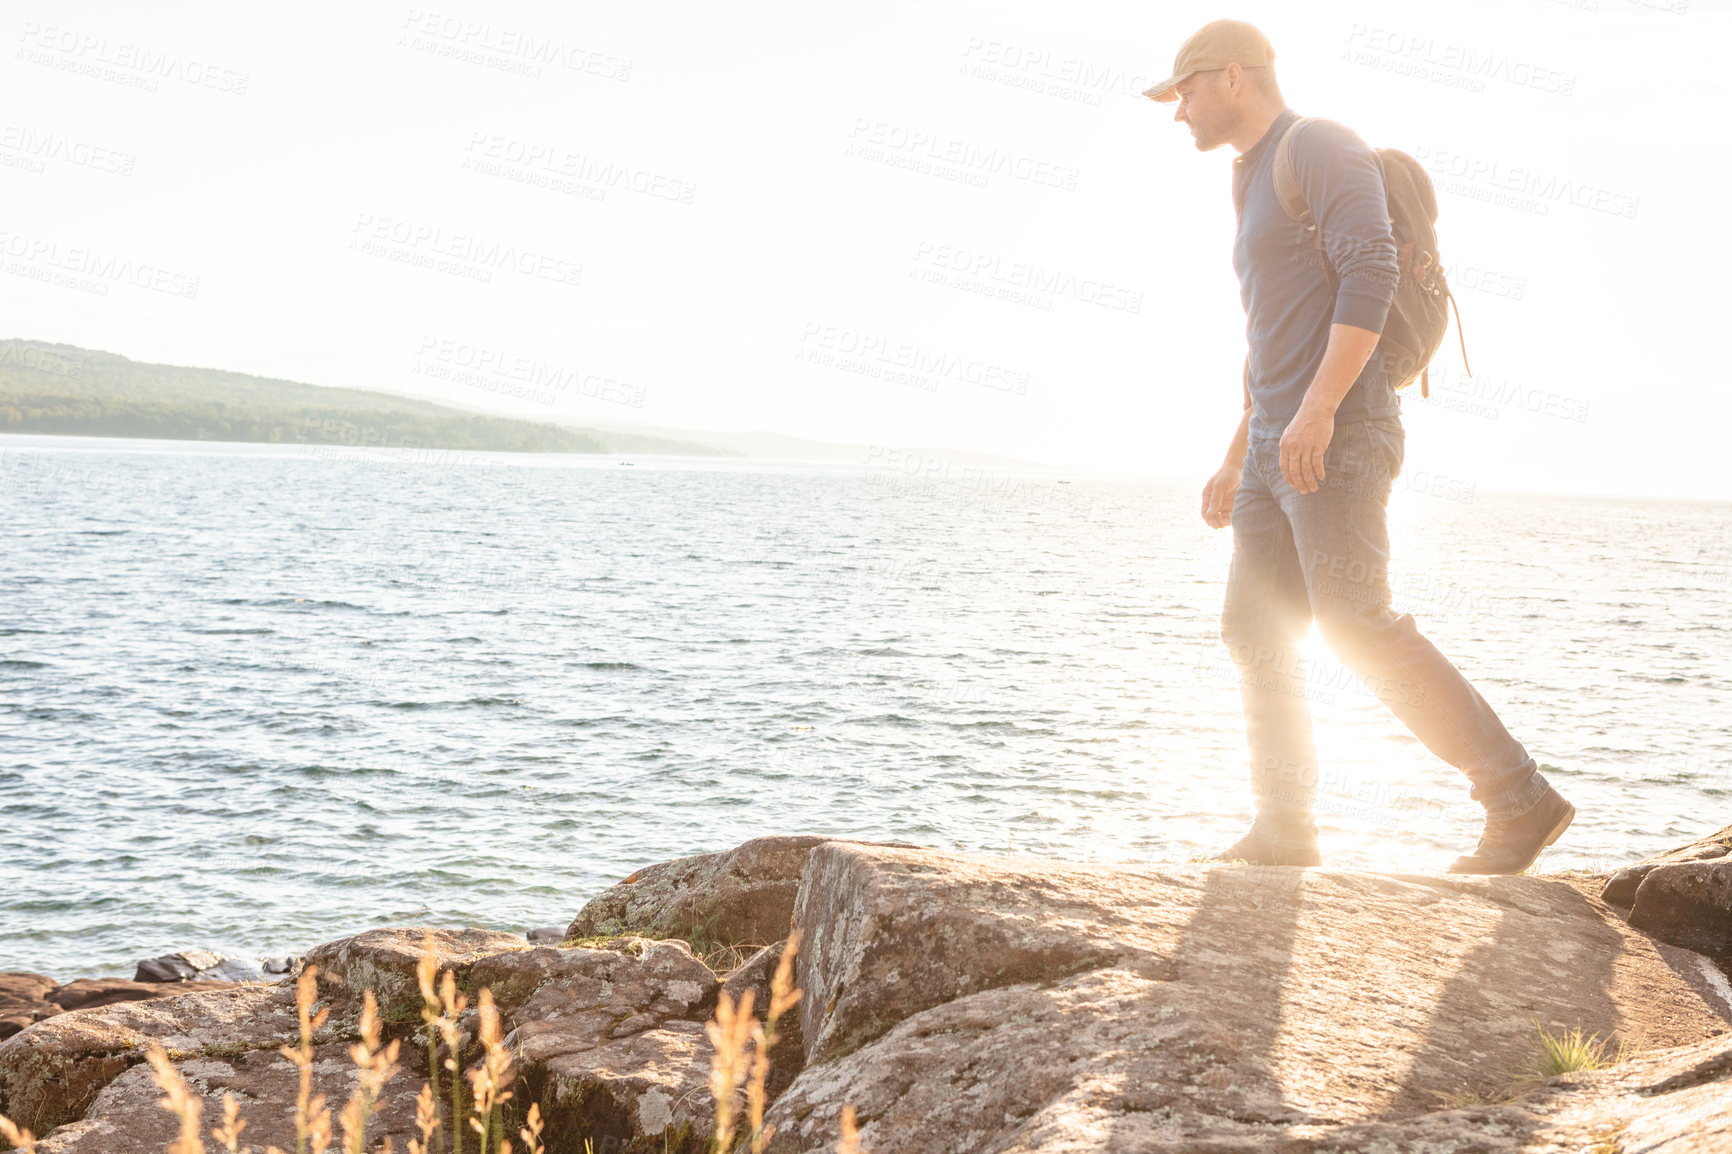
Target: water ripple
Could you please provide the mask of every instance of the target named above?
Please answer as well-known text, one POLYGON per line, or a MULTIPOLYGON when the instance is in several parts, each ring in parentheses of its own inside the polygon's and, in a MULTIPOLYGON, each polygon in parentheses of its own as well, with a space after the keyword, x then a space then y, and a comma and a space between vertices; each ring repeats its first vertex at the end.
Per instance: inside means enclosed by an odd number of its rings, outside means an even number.
MULTIPOLYGON (((0 794, 9 830, 0 854, 0 969, 129 974, 136 959, 192 946, 277 954, 392 921, 521 928, 566 922, 587 897, 642 864, 774 832, 808 832, 1121 863, 1183 860, 1232 840, 1249 815, 1237 687, 1216 637, 1230 541, 1197 522, 1192 485, 1036 480, 993 493, 840 470, 722 463, 495 458, 478 470, 312 457, 295 448, 0 439, 0 500, 10 534, 0 565, 0 794)), ((1725 505, 1478 496, 1469 506, 1399 491, 1392 514, 1399 601, 1469 674, 1569 792, 1581 815, 1547 867, 1604 867, 1722 825, 1732 784, 1731 511, 1725 505)), ((1465 785, 1348 678, 1317 692, 1327 859, 1344 867, 1437 869, 1478 834, 1465 785)))

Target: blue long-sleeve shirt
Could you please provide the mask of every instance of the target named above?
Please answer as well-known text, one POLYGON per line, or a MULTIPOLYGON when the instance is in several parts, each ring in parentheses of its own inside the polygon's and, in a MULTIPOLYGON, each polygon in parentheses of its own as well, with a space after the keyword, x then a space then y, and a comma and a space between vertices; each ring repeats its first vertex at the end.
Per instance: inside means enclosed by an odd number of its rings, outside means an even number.
MULTIPOLYGON (((1234 161, 1233 194, 1239 213, 1233 259, 1247 316, 1248 374, 1254 438, 1278 436, 1294 416, 1323 358, 1332 322, 1381 333, 1399 275, 1380 167, 1375 153, 1351 130, 1333 121, 1314 120, 1299 127, 1291 147, 1295 174, 1324 242, 1327 267, 1315 251, 1314 234, 1285 214, 1275 194, 1272 171, 1276 142, 1298 114, 1283 109, 1257 144, 1234 161)), ((1361 420, 1399 413, 1399 402, 1375 354, 1339 404, 1336 421, 1361 420)))

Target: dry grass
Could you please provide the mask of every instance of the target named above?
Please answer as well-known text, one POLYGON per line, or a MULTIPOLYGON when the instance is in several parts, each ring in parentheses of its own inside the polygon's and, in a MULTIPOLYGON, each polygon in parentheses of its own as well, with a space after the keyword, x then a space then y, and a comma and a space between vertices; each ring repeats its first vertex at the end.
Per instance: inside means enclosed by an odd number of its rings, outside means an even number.
POLYGON ((1465 1089, 1451 1092, 1437 1091, 1432 1092, 1440 1110, 1453 1110, 1476 1108, 1488 1104, 1489 1099, 1476 1090, 1465 1089))
POLYGON ((717 974, 726 975, 744 963, 770 943, 760 944, 745 943, 739 944, 720 944, 710 943, 703 950, 694 946, 694 955, 717 974))
MULTIPOLYGON (((438 969, 435 939, 428 933, 423 942, 424 953, 417 963, 418 986, 423 1000, 422 1019, 426 1026, 428 1080, 417 1100, 417 1126, 421 1133, 421 1141, 409 1140, 410 1154, 435 1154, 433 1135, 441 1125, 439 1114, 439 1065, 437 1054, 439 1041, 444 1038, 452 1052, 456 1052, 454 1019, 457 1012, 454 980, 448 981, 443 996, 437 990, 438 969)), ((454 1092, 452 1107, 454 1117, 459 1105, 454 1092)))
POLYGON ((715 1126, 713 1136, 713 1148, 719 1152, 732 1151, 734 1128, 738 1110, 737 1094, 747 1075, 747 1049, 758 1026, 750 1016, 755 992, 748 989, 741 997, 737 1006, 725 991, 719 998, 715 1017, 705 1028, 713 1049, 709 1086, 715 1105, 715 1126))
POLYGON ((774 1127, 763 1124, 771 1051, 779 1039, 776 1026, 780 1018, 797 1004, 803 993, 793 985, 792 967, 802 934, 796 928, 787 939, 771 981, 769 1005, 763 1022, 758 1022, 750 1016, 756 991, 746 990, 737 1006, 726 992, 719 997, 715 1018, 705 1027, 714 1049, 710 1085, 716 1111, 712 1150, 718 1154, 733 1154, 740 1093, 744 1088, 746 1116, 745 1142, 750 1154, 762 1154, 774 1132, 774 1127))
MULTIPOLYGON (((705 927, 700 927, 691 933, 674 939, 684 941, 692 948, 693 954, 715 973, 725 975, 738 967, 770 943, 739 943, 720 941, 710 938, 705 927)), ((643 934, 621 932, 568 938, 559 943, 559 949, 582 948, 601 949, 624 938, 645 937, 643 934)), ((640 951, 635 948, 631 952, 636 956, 640 951)))
POLYGON ((856 1125, 856 1114, 852 1103, 846 1103, 842 1110, 840 1122, 840 1137, 837 1148, 838 1154, 863 1154, 856 1125))
POLYGON ((363 1009, 359 1026, 362 1040, 351 1047, 350 1054, 358 1069, 357 1084, 339 1118, 344 1137, 344 1154, 366 1154, 366 1128, 375 1111, 385 1084, 397 1070, 398 1041, 394 1040, 384 1047, 380 1047, 380 1024, 377 1005, 373 992, 369 990, 363 994, 363 1009))
POLYGON ((222 1125, 212 1129, 212 1136, 231 1154, 239 1154, 238 1145, 240 1135, 247 1125, 246 1120, 239 1118, 239 1103, 232 1093, 224 1092, 224 1119, 222 1125))
MULTIPOLYGON (((306 1154, 309 1143, 314 1154, 321 1154, 329 1146, 331 1138, 330 1111, 325 1107, 323 1095, 313 1096, 311 1090, 314 1033, 327 1021, 328 1009, 313 1010, 317 998, 316 965, 306 965, 297 980, 297 1006, 301 1040, 297 1047, 283 1046, 280 1052, 298 1068, 299 1080, 295 1114, 296 1154, 306 1154)), ((266 1154, 273 1154, 274 1146, 266 1154)))
POLYGON ((540 1118, 539 1103, 531 1103, 526 1118, 526 1125, 518 1132, 528 1154, 545 1154, 545 1148, 540 1139, 544 1127, 540 1118))
POLYGON ((410 1154, 428 1154, 435 1149, 433 1135, 441 1125, 438 1110, 438 1102, 431 1081, 425 1082, 416 1100, 416 1124, 421 1133, 421 1139, 409 1139, 408 1146, 410 1154))
POLYGON ((177 1138, 167 1149, 167 1154, 205 1154, 200 1128, 202 1100, 190 1092, 185 1082, 160 1045, 153 1041, 147 1052, 147 1060, 152 1068, 153 1081, 166 1095, 158 1102, 162 1108, 177 1115, 180 1125, 180 1132, 177 1138))
POLYGON ((500 1020, 490 990, 483 987, 478 994, 479 1039, 483 1047, 483 1059, 467 1073, 472 1086, 473 1115, 468 1122, 480 1137, 479 1154, 488 1154, 490 1140, 496 1154, 505 1154, 508 1146, 503 1119, 503 1105, 514 1096, 507 1087, 515 1080, 510 1054, 504 1045, 500 1020))
POLYGON ((1597 1127, 1589 1136, 1592 1144, 1583 1149, 1582 1154, 1621 1154, 1622 1144, 1620 1140, 1628 1126, 1628 1122, 1607 1123, 1597 1127))
POLYGON ((0 1137, 25 1154, 35 1154, 36 1139, 30 1130, 17 1127, 10 1119, 0 1114, 0 1137))
POLYGON ((1471 1109, 1509 1102, 1519 1094, 1518 1088, 1506 1087, 1483 1089, 1466 1088, 1455 1092, 1434 1092, 1439 1109, 1448 1110, 1471 1109))
MULTIPOLYGON (((409 1154, 466 1154, 465 1129, 478 1136, 472 1154, 513 1154, 513 1140, 507 1136, 506 1107, 516 1075, 491 992, 484 988, 477 994, 479 1061, 460 1073, 458 1057, 464 1036, 456 1023, 469 1004, 456 990, 453 973, 438 973, 436 945, 429 934, 417 971, 427 1043, 428 1077, 416 1099, 416 1125, 421 1137, 407 1141, 409 1154), (449 1088, 449 1111, 442 1113, 440 1070, 449 1088)), ((763 1154, 775 1128, 764 1124, 771 1051, 779 1039, 776 1023, 802 998, 791 973, 801 933, 791 932, 771 981, 769 1004, 762 1022, 752 1017, 752 990, 735 1002, 724 993, 706 1030, 714 1047, 710 1083, 717 1109, 711 1154, 763 1154)), ((342 1154, 365 1154, 367 1130, 388 1082, 398 1071, 399 1040, 382 1045, 379 1009, 372 991, 365 991, 357 1041, 349 1050, 357 1069, 357 1084, 337 1119, 343 1135, 342 1154)), ((323 1154, 333 1144, 332 1116, 323 1096, 312 1093, 313 1038, 328 1018, 329 1008, 318 1008, 317 966, 307 965, 296 980, 299 1044, 279 1048, 298 1071, 295 1111, 296 1154, 323 1154)), ((165 1051, 154 1042, 146 1054, 164 1108, 177 1116, 180 1133, 164 1154, 205 1154, 201 1122, 203 1099, 191 1090, 165 1051)), ((248 1127, 232 1094, 224 1094, 222 1123, 209 1131, 222 1150, 239 1154, 241 1133, 248 1127)), ((517 1135, 526 1154, 546 1154, 541 1136, 545 1127, 538 1103, 531 1103, 517 1135)), ((843 1108, 838 1154, 864 1154, 851 1102, 843 1108)), ((36 1137, 0 1114, 0 1137, 22 1154, 36 1153, 36 1137)), ((761 947, 711 945, 706 956, 734 967, 761 947)), ((286 1154, 273 1145, 264 1154, 286 1154)))

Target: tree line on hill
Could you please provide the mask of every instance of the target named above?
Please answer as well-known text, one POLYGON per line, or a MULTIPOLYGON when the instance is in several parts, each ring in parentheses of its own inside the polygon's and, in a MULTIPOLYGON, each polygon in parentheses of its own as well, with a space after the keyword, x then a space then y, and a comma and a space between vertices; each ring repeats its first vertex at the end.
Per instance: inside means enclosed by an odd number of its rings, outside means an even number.
POLYGON ((362 390, 322 387, 222 371, 135 362, 115 354, 41 342, 0 340, 0 432, 480 451, 587 453, 629 452, 722 455, 722 450, 691 443, 463 412, 421 400, 362 390))

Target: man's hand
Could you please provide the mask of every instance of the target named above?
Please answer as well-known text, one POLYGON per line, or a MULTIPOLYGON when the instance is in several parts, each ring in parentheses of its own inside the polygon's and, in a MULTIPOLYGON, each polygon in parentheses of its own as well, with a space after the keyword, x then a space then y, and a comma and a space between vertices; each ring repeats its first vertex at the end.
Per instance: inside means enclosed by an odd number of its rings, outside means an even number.
POLYGON ((1232 510, 1241 475, 1241 466, 1225 464, 1205 484, 1202 494, 1202 517, 1209 527, 1218 529, 1230 525, 1232 510))
POLYGON ((1284 432, 1280 442, 1280 469, 1285 479, 1300 493, 1315 493, 1324 479, 1324 456, 1333 437, 1335 412, 1375 350, 1380 337, 1377 332, 1335 322, 1331 327, 1323 358, 1296 414, 1284 432))
POLYGON ((1283 433, 1280 443, 1280 467, 1285 480, 1301 493, 1311 493, 1320 488, 1325 476, 1324 457, 1333 436, 1334 423, 1332 414, 1320 414, 1302 405, 1283 433))

